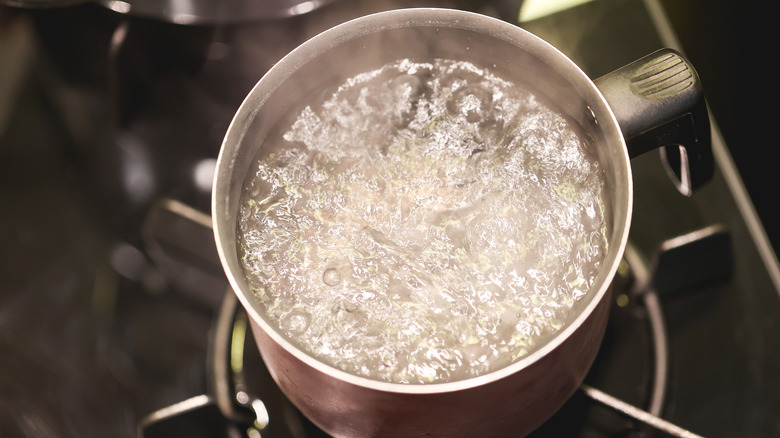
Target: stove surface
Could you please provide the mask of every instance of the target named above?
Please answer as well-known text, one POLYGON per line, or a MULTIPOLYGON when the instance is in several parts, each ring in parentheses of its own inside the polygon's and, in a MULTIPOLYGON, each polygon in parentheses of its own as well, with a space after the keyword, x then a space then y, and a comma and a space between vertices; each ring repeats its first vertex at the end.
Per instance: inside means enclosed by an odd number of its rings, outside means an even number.
MULTIPOLYGON (((0 9, 0 55, 14 60, 0 68, 10 86, 0 85, 0 182, 3 286, 0 290, 0 436, 138 436, 138 426, 150 413, 211 392, 215 327, 226 300, 227 284, 213 256, 213 244, 208 235, 210 175, 225 130, 246 93, 273 63, 306 39, 345 20, 371 12, 406 6, 445 6, 482 12, 518 24, 553 44, 595 78, 659 48, 678 44, 658 1, 604 0, 583 3, 526 21, 520 13, 523 1, 401 1, 341 0, 291 19, 186 27, 117 13, 94 4, 39 10, 0 9), (196 210, 179 209, 197 220, 185 225, 174 217, 157 216, 160 199, 175 199, 196 210)), ((780 436, 780 270, 717 128, 712 133, 717 168, 712 182, 688 199, 679 194, 668 179, 656 152, 632 160, 635 196, 630 242, 655 278, 668 349, 665 395, 659 416, 704 437, 780 436), (681 238, 714 227, 726 239, 678 251, 681 238)), ((654 372, 650 317, 643 297, 627 291, 616 295, 604 348, 586 383, 649 411, 654 372)), ((591 400, 579 391, 568 405, 534 435, 538 436, 664 436, 591 400)), ((302 418, 293 436, 323 436, 302 418)), ((214 411, 204 410, 199 418, 217 418, 214 411)))

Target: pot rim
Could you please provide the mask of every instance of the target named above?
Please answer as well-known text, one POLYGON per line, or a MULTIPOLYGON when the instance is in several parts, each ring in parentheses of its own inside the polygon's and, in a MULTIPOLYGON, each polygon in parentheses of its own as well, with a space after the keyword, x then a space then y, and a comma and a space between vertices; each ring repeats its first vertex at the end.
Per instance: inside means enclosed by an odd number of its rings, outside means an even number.
POLYGON ((254 322, 274 341, 303 363, 324 374, 353 385, 383 392, 411 394, 436 394, 466 390, 498 381, 529 367, 563 344, 591 315, 607 294, 626 247, 633 208, 633 185, 627 148, 614 113, 595 84, 571 59, 544 40, 513 24, 478 13, 444 8, 408 8, 379 12, 350 20, 320 33, 299 46, 284 57, 265 74, 249 93, 237 111, 225 135, 218 157, 212 195, 213 226, 219 257, 233 291, 254 322), (396 383, 376 380, 348 373, 331 366, 307 354, 274 329, 261 315, 256 306, 260 304, 240 284, 233 271, 229 259, 236 254, 227 254, 221 238, 223 228, 236 227, 236 223, 226 223, 222 196, 230 190, 230 175, 244 135, 247 123, 253 119, 259 108, 272 91, 295 71, 320 54, 348 40, 376 32, 407 27, 438 27, 468 30, 505 40, 554 64, 554 68, 564 70, 567 76, 576 77, 577 85, 583 85, 602 108, 598 119, 599 129, 605 132, 605 136, 620 142, 623 151, 613 158, 624 161, 625 179, 615 184, 625 184, 625 199, 614 202, 614 207, 625 205, 623 223, 613 223, 612 236, 619 237, 610 241, 597 292, 591 289, 588 303, 573 320, 544 344, 526 356, 504 367, 485 374, 465 379, 438 383, 396 383))

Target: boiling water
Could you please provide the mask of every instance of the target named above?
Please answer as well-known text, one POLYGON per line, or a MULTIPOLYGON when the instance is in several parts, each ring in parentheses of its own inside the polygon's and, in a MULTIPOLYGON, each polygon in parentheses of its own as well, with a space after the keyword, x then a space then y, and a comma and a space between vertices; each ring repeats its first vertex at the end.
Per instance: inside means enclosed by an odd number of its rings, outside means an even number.
POLYGON ((242 263, 252 291, 262 304, 269 322, 301 349, 340 370, 378 380, 405 383, 443 382, 468 378, 501 368, 529 354, 562 328, 593 283, 607 248, 603 171, 569 122, 528 91, 469 63, 441 60, 430 63, 397 62, 352 78, 313 105, 303 108, 284 129, 278 145, 260 157, 244 188, 239 225, 242 263))

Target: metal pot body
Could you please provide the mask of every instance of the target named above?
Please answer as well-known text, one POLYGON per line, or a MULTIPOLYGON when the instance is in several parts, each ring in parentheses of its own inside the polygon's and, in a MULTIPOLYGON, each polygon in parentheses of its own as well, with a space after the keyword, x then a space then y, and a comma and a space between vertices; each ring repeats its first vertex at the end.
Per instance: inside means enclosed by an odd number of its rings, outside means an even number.
POLYGON ((320 34, 286 56, 260 80, 239 109, 227 133, 218 160, 213 193, 213 222, 217 245, 223 267, 234 290, 251 319, 253 331, 267 368, 288 398, 321 429, 336 437, 524 436, 556 412, 582 382, 600 346, 607 320, 609 289, 626 244, 632 208, 632 183, 629 154, 619 123, 598 87, 571 60, 541 39, 509 23, 472 13, 438 9, 412 9, 384 12, 351 21, 320 34), (239 261, 236 235, 239 200, 250 167, 282 115, 349 77, 399 59, 430 59, 435 57, 462 60, 489 68, 503 78, 528 85, 577 124, 597 147, 597 154, 605 173, 608 191, 609 248, 592 290, 577 305, 575 318, 544 346, 505 368, 469 380, 421 385, 409 385, 380 382, 344 373, 309 357, 274 330, 263 317, 260 305, 250 293, 239 261))

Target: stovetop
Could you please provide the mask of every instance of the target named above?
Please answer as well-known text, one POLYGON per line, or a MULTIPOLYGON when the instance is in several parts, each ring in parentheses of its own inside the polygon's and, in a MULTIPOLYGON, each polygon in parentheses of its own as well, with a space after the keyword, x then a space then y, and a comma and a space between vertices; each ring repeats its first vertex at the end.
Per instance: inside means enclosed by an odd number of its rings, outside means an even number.
MULTIPOLYGON (((0 177, 2 264, 3 287, 0 291, 0 436, 136 436, 149 415, 187 400, 209 405, 214 400, 215 335, 231 299, 207 234, 211 171, 224 133, 244 95, 273 63, 310 36, 348 19, 374 11, 404 6, 445 6, 477 11, 521 25, 558 47, 594 78, 661 47, 678 45, 658 1, 602 0, 573 5, 529 20, 528 3, 517 0, 465 1, 339 0, 303 15, 280 20, 183 26, 122 14, 94 4, 42 10, 0 9, 0 55, 13 61, 0 69, 13 87, 0 85, 0 177), (177 214, 190 215, 187 223, 177 222, 177 214)), ((679 194, 667 178, 656 152, 633 159, 635 199, 630 241, 639 262, 622 271, 604 346, 585 383, 697 434, 707 437, 780 436, 780 271, 721 137, 715 128, 712 136, 717 168, 712 182, 688 199, 679 194), (662 404, 656 400, 658 339, 652 331, 661 316, 665 364, 662 404), (641 287, 647 277, 654 279, 649 288, 641 287)), ((604 437, 665 435, 595 401, 583 390, 535 435, 604 437)), ((324 436, 272 396, 274 389, 250 380, 247 393, 263 392, 270 424, 261 436, 285 436, 274 427, 280 415, 292 415, 296 436, 324 436)), ((247 332, 244 364, 261 368, 247 332)), ((204 409, 196 418, 221 426, 221 411, 204 409)), ((213 431, 199 424, 187 423, 191 434, 213 431)), ((231 327, 242 318, 238 309, 229 319, 231 327)))

